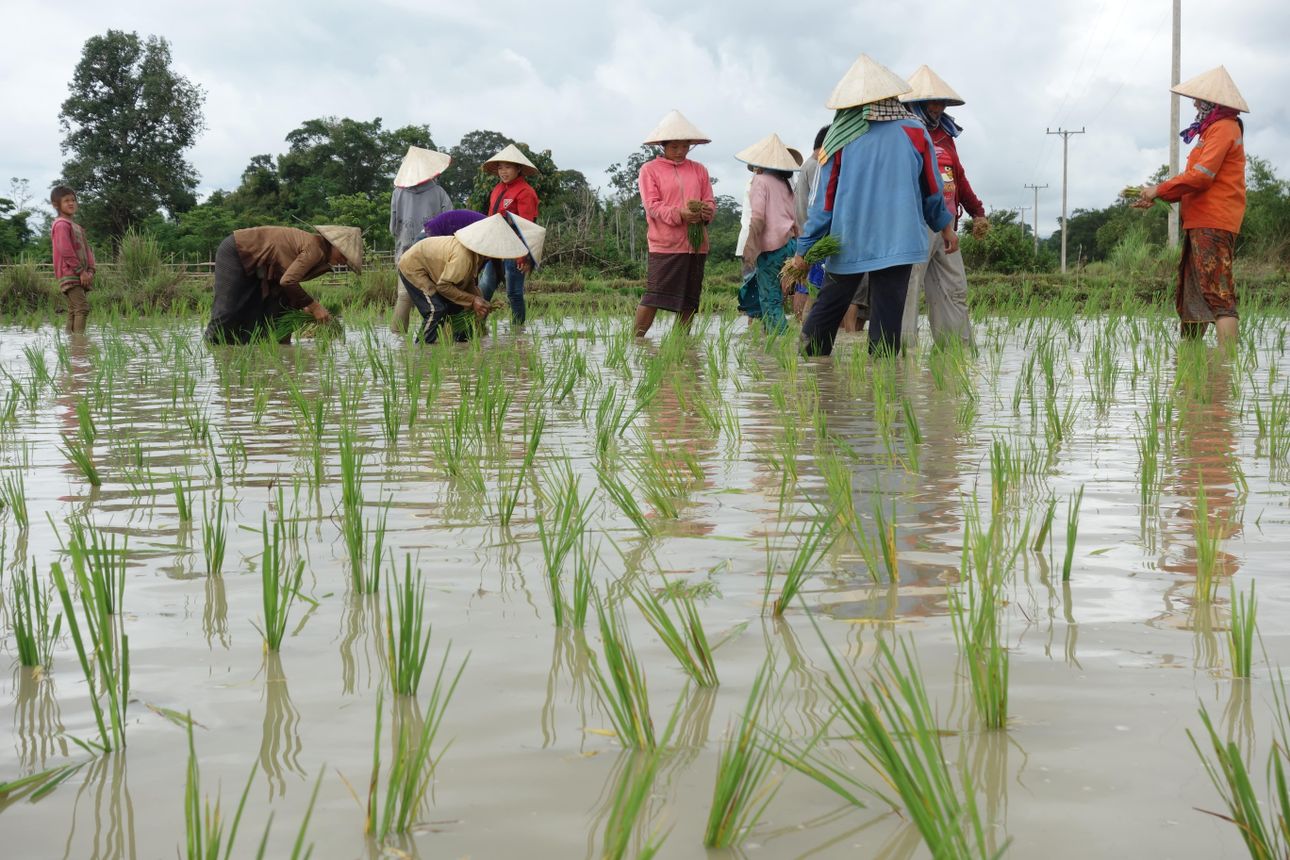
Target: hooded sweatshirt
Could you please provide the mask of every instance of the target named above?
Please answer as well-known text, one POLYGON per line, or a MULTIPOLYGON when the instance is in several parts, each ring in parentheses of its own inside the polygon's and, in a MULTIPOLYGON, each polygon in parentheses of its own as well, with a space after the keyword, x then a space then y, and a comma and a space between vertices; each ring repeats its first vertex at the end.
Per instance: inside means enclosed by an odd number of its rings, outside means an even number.
MULTIPOLYGON (((688 240, 686 223, 681 219, 681 211, 689 200, 715 202, 707 169, 700 163, 687 159, 678 164, 660 156, 642 166, 638 179, 640 196, 646 213, 648 248, 651 253, 696 253, 688 240)), ((703 243, 697 253, 707 253, 708 247, 706 224, 703 243)))
POLYGON ((394 240, 395 262, 409 248, 422 237, 423 226, 425 222, 453 207, 447 192, 433 179, 411 187, 394 187, 391 198, 390 221, 390 232, 394 240))

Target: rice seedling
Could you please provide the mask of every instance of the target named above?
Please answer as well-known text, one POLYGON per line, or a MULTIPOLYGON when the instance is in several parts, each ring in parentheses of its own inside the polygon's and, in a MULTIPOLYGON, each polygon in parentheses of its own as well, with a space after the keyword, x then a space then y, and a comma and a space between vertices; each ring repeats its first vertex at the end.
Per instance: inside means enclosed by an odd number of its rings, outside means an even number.
POLYGON ((81 398, 76 401, 75 411, 80 434, 80 438, 86 447, 91 447, 99 437, 88 400, 81 398))
POLYGON ((1247 679, 1251 677, 1254 639, 1257 626, 1257 603, 1255 591, 1255 583, 1251 582, 1250 591, 1245 594, 1238 594, 1234 585, 1229 585, 1231 610, 1231 617, 1228 635, 1228 641, 1233 677, 1247 679))
POLYGON ((204 796, 201 789, 200 768, 193 735, 193 722, 190 715, 185 722, 188 744, 188 753, 183 806, 186 836, 184 857, 189 860, 231 860, 238 830, 255 773, 254 765, 242 793, 231 822, 226 822, 221 807, 221 800, 217 793, 213 805, 209 796, 204 796))
POLYGON ((1197 602, 1209 603, 1217 596, 1219 568, 1217 563, 1222 536, 1222 523, 1212 523, 1208 512, 1208 496, 1203 479, 1198 479, 1198 486, 1194 511, 1193 530, 1196 543, 1196 576, 1195 593, 1197 602))
POLYGON ((450 644, 440 665, 418 730, 413 727, 410 720, 400 720, 394 728, 394 753, 386 779, 384 802, 380 797, 381 739, 384 692, 378 693, 376 726, 373 747, 373 764, 369 787, 365 831, 381 842, 390 834, 405 833, 415 822, 424 804, 436 767, 446 748, 436 756, 432 755, 445 713, 469 660, 468 655, 450 677, 447 670, 452 648, 450 644))
POLYGON ((7 510, 20 531, 26 531, 29 526, 29 515, 25 490, 25 483, 22 471, 15 470, 4 476, 0 481, 0 506, 7 510))
MULTIPOLYGON (((814 566, 835 543, 837 536, 831 526, 835 518, 834 514, 817 511, 807 525, 804 534, 794 536, 796 548, 786 569, 780 591, 772 606, 772 616, 779 617, 800 592, 802 585, 814 566)), ((767 547, 767 576, 763 599, 763 604, 768 601, 773 583, 776 564, 768 542, 767 547)))
POLYGON ((208 507, 207 497, 203 496, 203 526, 202 535, 206 574, 211 577, 219 576, 222 572, 227 542, 227 524, 223 491, 218 492, 212 512, 208 507))
POLYGON ((58 614, 51 625, 49 615, 49 598, 37 572, 36 564, 33 559, 29 577, 22 568, 12 578, 13 586, 13 602, 10 606, 11 622, 16 642, 20 665, 28 667, 40 666, 47 670, 52 666, 53 650, 61 631, 62 613, 58 614))
POLYGON ((88 595, 104 615, 119 614, 123 603, 128 545, 128 540, 123 540, 123 546, 118 550, 115 535, 110 536, 105 543, 99 531, 83 520, 73 519, 68 521, 72 532, 66 548, 70 556, 75 578, 84 595, 88 595))
POLYGON ((597 597, 596 604, 600 628, 605 669, 595 654, 591 655, 593 684, 620 743, 627 747, 639 749, 653 749, 656 745, 654 726, 650 712, 646 676, 632 648, 626 621, 620 609, 611 603, 608 607, 597 597))
POLYGON ((298 594, 303 575, 304 561, 298 558, 293 564, 285 559, 283 550, 284 528, 281 520, 275 519, 271 529, 268 522, 267 514, 262 514, 262 552, 260 568, 261 572, 263 618, 264 628, 257 627, 263 638, 266 650, 275 652, 279 650, 285 631, 291 606, 298 594))
POLYGON ((1066 547, 1062 571, 1062 582, 1069 581, 1078 533, 1079 513, 1084 491, 1084 486, 1082 486, 1068 502, 1068 511, 1066 535, 1066 547))
POLYGON ((775 757, 758 739, 761 721, 766 709, 770 678, 773 672, 773 658, 768 657, 754 680, 738 724, 729 726, 720 754, 710 809, 704 835, 704 844, 709 847, 723 848, 737 845, 744 840, 760 819, 781 785, 780 779, 768 779, 775 757))
POLYGON ((176 509, 179 520, 184 523, 192 522, 191 485, 186 486, 182 478, 177 474, 171 476, 171 484, 176 503, 176 509))
POLYGON ((594 593, 593 572, 600 561, 599 547, 591 549, 589 537, 579 542, 574 555, 575 556, 571 610, 572 614, 571 622, 574 629, 581 630, 585 627, 591 600, 594 593))
POLYGON ((701 687, 716 687, 719 682, 712 647, 709 643, 692 596, 684 593, 673 595, 670 600, 676 607, 677 619, 673 617, 658 595, 646 587, 630 591, 631 598, 647 621, 687 674, 701 687))
POLYGON ((88 650, 61 565, 56 562, 51 565, 51 575, 60 596, 68 626, 89 691, 89 698, 99 734, 98 748, 105 752, 125 747, 125 718, 129 695, 129 639, 124 630, 104 609, 103 603, 92 595, 90 584, 82 580, 78 584, 89 642, 88 650), (104 695, 109 719, 104 720, 104 695))
POLYGON ((1052 524, 1054 520, 1057 501, 1056 497, 1050 497, 1047 501, 1034 542, 1031 546, 1032 551, 1040 553, 1050 534, 1052 524))
POLYGON ((617 469, 597 461, 593 465, 596 471, 600 484, 615 505, 632 523, 643 534, 652 534, 653 526, 641 508, 633 493, 619 475, 617 469))
POLYGON ((580 499, 577 479, 567 459, 550 470, 546 483, 552 488, 542 494, 548 508, 536 519, 544 560, 544 570, 551 596, 554 619, 557 626, 564 626, 566 608, 561 581, 565 561, 578 545, 587 526, 587 517, 592 498, 580 499))
POLYGON ((102 480, 93 459, 89 446, 81 444, 64 434, 63 437, 64 445, 59 447, 60 451, 67 459, 85 478, 89 484, 95 487, 101 486, 102 480))
POLYGON ((425 618, 425 605, 426 595, 420 570, 413 576, 411 555, 405 557, 405 571, 401 582, 395 582, 392 575, 386 595, 386 640, 392 686, 396 695, 416 696, 429 649, 431 629, 425 618))
POLYGON ((976 582, 966 589, 967 602, 957 590, 949 592, 948 597, 955 638, 967 664, 970 687, 977 714, 987 729, 999 729, 1006 725, 1008 713, 1009 655, 1002 627, 1001 601, 998 583, 976 582))
POLYGON ((646 810, 665 751, 664 745, 645 753, 634 752, 625 755, 632 756, 616 784, 605 826, 601 856, 605 860, 620 860, 632 855, 638 860, 649 860, 657 855, 670 831, 653 831, 634 854, 630 853, 632 839, 642 815, 646 810))

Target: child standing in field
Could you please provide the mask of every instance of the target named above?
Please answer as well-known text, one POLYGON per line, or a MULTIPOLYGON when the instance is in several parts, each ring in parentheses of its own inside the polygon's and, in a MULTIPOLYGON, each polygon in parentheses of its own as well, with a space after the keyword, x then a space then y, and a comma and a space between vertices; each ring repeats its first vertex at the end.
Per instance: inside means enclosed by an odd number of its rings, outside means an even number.
POLYGON ((74 190, 60 184, 52 190, 50 200, 57 215, 51 227, 52 256, 55 276, 68 304, 66 331, 70 333, 84 333, 89 309, 87 293, 91 290, 96 266, 94 255, 86 239, 83 228, 73 220, 78 208, 78 203, 74 190))
MULTIPOLYGON (((515 215, 529 222, 538 222, 539 197, 526 179, 540 172, 514 144, 510 144, 482 165, 483 171, 496 175, 499 181, 491 192, 487 214, 515 215)), ((527 255, 515 259, 493 260, 484 265, 480 287, 485 301, 490 301, 500 282, 504 279, 514 325, 523 325, 526 319, 526 305, 524 295, 525 278, 531 264, 527 255)))
POLYGON ((678 315, 678 325, 687 329, 699 306, 706 258, 709 249, 706 225, 714 219, 716 208, 708 172, 703 164, 687 159, 693 145, 712 142, 678 111, 671 111, 646 138, 644 144, 659 146, 662 153, 641 168, 638 179, 640 195, 647 219, 648 258, 646 291, 636 311, 635 335, 642 338, 651 327, 658 309, 670 310, 678 315))

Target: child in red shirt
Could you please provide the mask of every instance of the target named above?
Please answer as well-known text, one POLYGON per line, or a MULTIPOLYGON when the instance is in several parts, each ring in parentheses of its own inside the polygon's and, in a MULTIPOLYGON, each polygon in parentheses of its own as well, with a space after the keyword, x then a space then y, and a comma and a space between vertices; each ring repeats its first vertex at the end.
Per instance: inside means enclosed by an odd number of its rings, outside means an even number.
MULTIPOLYGON (((499 182, 491 192, 486 215, 511 214, 536 223, 538 216, 539 198, 525 177, 537 175, 539 171, 515 145, 511 144, 483 164, 483 171, 498 176, 499 182)), ((481 275, 480 288, 485 301, 490 301, 500 282, 504 279, 514 325, 523 325, 526 319, 526 306, 524 296, 525 276, 532 266, 528 256, 513 260, 493 260, 486 264, 481 275)))
POLYGON ((51 226, 51 238, 54 272, 68 304, 66 331, 70 333, 84 333, 89 307, 86 293, 91 290, 96 266, 94 255, 87 241, 82 227, 73 220, 78 208, 78 203, 74 190, 61 184, 52 190, 50 201, 57 215, 51 226))

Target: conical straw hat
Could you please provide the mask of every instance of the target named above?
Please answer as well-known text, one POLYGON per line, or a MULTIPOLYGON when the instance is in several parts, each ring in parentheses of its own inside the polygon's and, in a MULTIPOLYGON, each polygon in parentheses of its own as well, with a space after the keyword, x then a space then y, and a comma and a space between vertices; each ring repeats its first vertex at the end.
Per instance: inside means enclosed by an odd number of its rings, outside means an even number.
POLYGON ((393 183, 396 187, 407 188, 419 185, 440 175, 452 163, 449 155, 432 150, 414 146, 410 146, 400 166, 393 183))
POLYGON ((800 166, 777 135, 773 133, 766 138, 736 154, 737 159, 753 166, 771 170, 796 171, 800 166))
POLYGON ((1250 109, 1224 66, 1221 65, 1202 74, 1171 88, 1171 91, 1180 95, 1213 103, 1248 113, 1250 109))
POLYGON ((853 64, 835 87, 826 104, 827 108, 836 110, 864 105, 899 96, 910 91, 909 85, 895 74, 863 53, 853 64))
POLYGON ((483 164, 482 169, 486 172, 495 175, 500 162, 509 162, 520 166, 521 174, 527 177, 536 175, 540 172, 515 144, 508 144, 506 147, 483 164))
POLYGON ((964 100, 939 76, 927 65, 919 67, 907 81, 912 91, 901 96, 900 101, 906 103, 920 101, 943 101, 950 106, 960 106, 965 104, 964 100))
POLYGON ((459 230, 454 235, 457 240, 468 249, 485 257, 497 259, 513 259, 525 256, 528 252, 523 242, 501 214, 495 214, 459 230))
POLYGON ((356 273, 362 273, 363 249, 362 236, 360 228, 334 225, 317 225, 314 229, 333 246, 340 250, 344 257, 349 268, 356 273))
POLYGON ((710 143, 711 139, 696 127, 677 110, 673 110, 665 116, 643 141, 647 145, 651 144, 660 145, 667 141, 689 141, 696 144, 703 144, 710 143))
POLYGON ((802 154, 798 149, 791 147, 787 147, 787 150, 798 166, 800 168, 804 160, 802 154))
POLYGON ((528 253, 532 256, 535 263, 540 264, 543 256, 546 228, 511 213, 509 217, 514 224, 519 229, 523 242, 528 246, 528 253))

